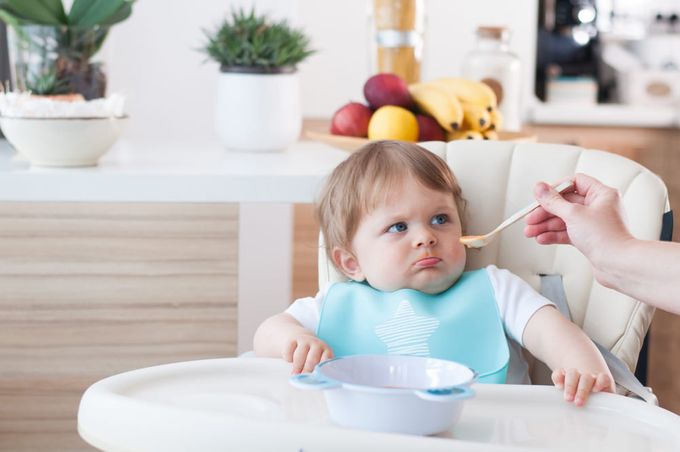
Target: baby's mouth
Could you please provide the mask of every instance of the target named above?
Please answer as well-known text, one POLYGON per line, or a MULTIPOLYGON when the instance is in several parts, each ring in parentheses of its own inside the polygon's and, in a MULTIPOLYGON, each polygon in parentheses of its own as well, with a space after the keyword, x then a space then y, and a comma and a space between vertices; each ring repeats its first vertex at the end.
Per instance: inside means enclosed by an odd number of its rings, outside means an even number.
POLYGON ((440 258, 431 256, 429 256, 420 259, 416 261, 414 265, 417 267, 424 268, 432 267, 437 265, 441 260, 440 258))

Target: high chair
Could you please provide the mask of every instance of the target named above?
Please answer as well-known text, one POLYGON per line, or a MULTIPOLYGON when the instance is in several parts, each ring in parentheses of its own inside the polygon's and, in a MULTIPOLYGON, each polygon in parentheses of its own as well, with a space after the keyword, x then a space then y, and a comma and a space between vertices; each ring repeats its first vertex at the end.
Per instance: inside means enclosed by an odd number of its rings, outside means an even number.
MULTIPOLYGON (((289 385, 290 364, 276 358, 226 358, 176 363, 136 370, 106 378, 92 385, 83 395, 78 414, 78 431, 88 443, 105 450, 219 451, 224 450, 319 450, 464 451, 577 450, 663 451, 680 449, 680 417, 653 404, 608 393, 592 394, 585 407, 579 408, 564 402, 561 391, 548 385, 475 384, 475 397, 466 400, 461 419, 452 430, 430 437, 382 433, 338 427, 330 423, 323 396, 317 391, 302 391, 289 385)), ((669 211, 666 188, 660 179, 640 165, 613 154, 563 145, 465 141, 448 143, 431 142, 424 145, 448 161, 459 180, 469 207, 469 233, 481 233, 490 230, 508 215, 531 201, 534 183, 539 180, 554 181, 579 171, 588 173, 621 190, 632 234, 644 239, 658 239, 664 227, 662 216, 669 211)), ((564 311, 595 340, 621 360, 626 371, 633 370, 654 310, 638 301, 604 288, 593 280, 590 264, 571 246, 541 246, 522 236, 522 223, 504 231, 496 241, 480 251, 469 251, 468 267, 472 269, 492 263, 512 271, 552 298, 566 298, 564 311), (564 291, 553 282, 564 281, 564 291)), ((339 278, 321 252, 319 256, 319 284, 339 278)), ((533 382, 548 383, 537 364, 532 370, 533 382)))
MULTIPOLYGON (((669 239, 672 222, 666 187, 661 179, 636 162, 611 153, 565 145, 466 140, 462 141, 420 143, 425 147, 448 162, 458 180, 467 203, 467 234, 481 234, 491 230, 511 214, 533 201, 533 186, 538 181, 555 181, 579 172, 586 173, 621 191, 630 230, 637 238, 650 240, 669 239)), ((603 287, 594 279, 590 265, 584 256, 572 246, 542 246, 523 236, 524 221, 520 221, 501 233, 500 237, 484 248, 468 250, 467 271, 493 264, 512 271, 558 305, 565 315, 581 327, 599 345, 618 384, 617 392, 628 394, 632 392, 651 403, 656 403, 656 397, 634 379, 633 373, 654 312, 653 308, 618 292, 603 287)), ((327 259, 321 246, 318 260, 320 288, 328 281, 344 280, 327 259)), ((526 354, 529 360, 532 383, 552 384, 547 367, 526 354)))

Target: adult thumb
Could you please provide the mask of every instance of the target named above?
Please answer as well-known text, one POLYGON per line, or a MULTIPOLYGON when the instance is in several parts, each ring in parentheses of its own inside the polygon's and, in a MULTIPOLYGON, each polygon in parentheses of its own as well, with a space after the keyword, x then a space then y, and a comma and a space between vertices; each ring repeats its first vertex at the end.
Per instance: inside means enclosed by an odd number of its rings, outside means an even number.
POLYGON ((534 194, 536 199, 545 210, 552 214, 562 218, 566 215, 570 203, 563 198, 555 189, 548 184, 543 182, 540 182, 535 185, 534 194))

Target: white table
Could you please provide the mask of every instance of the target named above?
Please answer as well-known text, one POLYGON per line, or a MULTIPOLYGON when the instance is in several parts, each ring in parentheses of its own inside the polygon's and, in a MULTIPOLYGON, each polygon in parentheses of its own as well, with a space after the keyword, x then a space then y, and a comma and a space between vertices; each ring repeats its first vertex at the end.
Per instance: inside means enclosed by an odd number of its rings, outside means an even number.
POLYGON ((0 202, 116 202, 239 203, 238 330, 238 352, 251 348, 252 336, 257 325, 263 318, 284 309, 290 301, 291 281, 292 203, 311 203, 326 176, 336 165, 347 157, 347 152, 314 142, 298 142, 282 153, 247 154, 225 151, 218 143, 193 141, 188 143, 168 142, 131 143, 122 141, 106 154, 97 167, 67 169, 31 167, 27 162, 16 156, 6 141, 0 139, 0 202), (277 219, 276 228, 271 227, 271 218, 277 219), (266 284, 262 283, 261 274, 268 275, 266 284))
POLYGON ((593 394, 584 409, 563 402, 562 392, 552 386, 474 385, 476 396, 465 402, 461 419, 451 430, 433 437, 425 437, 380 433, 336 427, 329 422, 325 402, 320 391, 297 390, 289 385, 290 365, 281 360, 257 358, 231 358, 177 363, 136 370, 107 378, 92 385, 83 395, 78 414, 78 432, 89 443, 104 450, 222 451, 227 450, 280 451, 284 450, 325 451, 510 451, 542 450, 611 451, 676 451, 680 449, 680 417, 661 408, 633 399, 611 394, 593 394))

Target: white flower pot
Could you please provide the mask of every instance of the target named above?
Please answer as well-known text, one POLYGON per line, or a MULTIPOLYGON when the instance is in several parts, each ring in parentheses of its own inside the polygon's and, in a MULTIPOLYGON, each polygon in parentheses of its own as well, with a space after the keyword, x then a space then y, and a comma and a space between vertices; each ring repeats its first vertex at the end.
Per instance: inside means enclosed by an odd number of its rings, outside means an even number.
POLYGON ((297 73, 270 73, 264 74, 221 72, 219 79, 216 110, 216 131, 225 147, 230 150, 260 152, 273 152, 283 150, 298 139, 301 129, 302 122, 299 80, 297 73))

